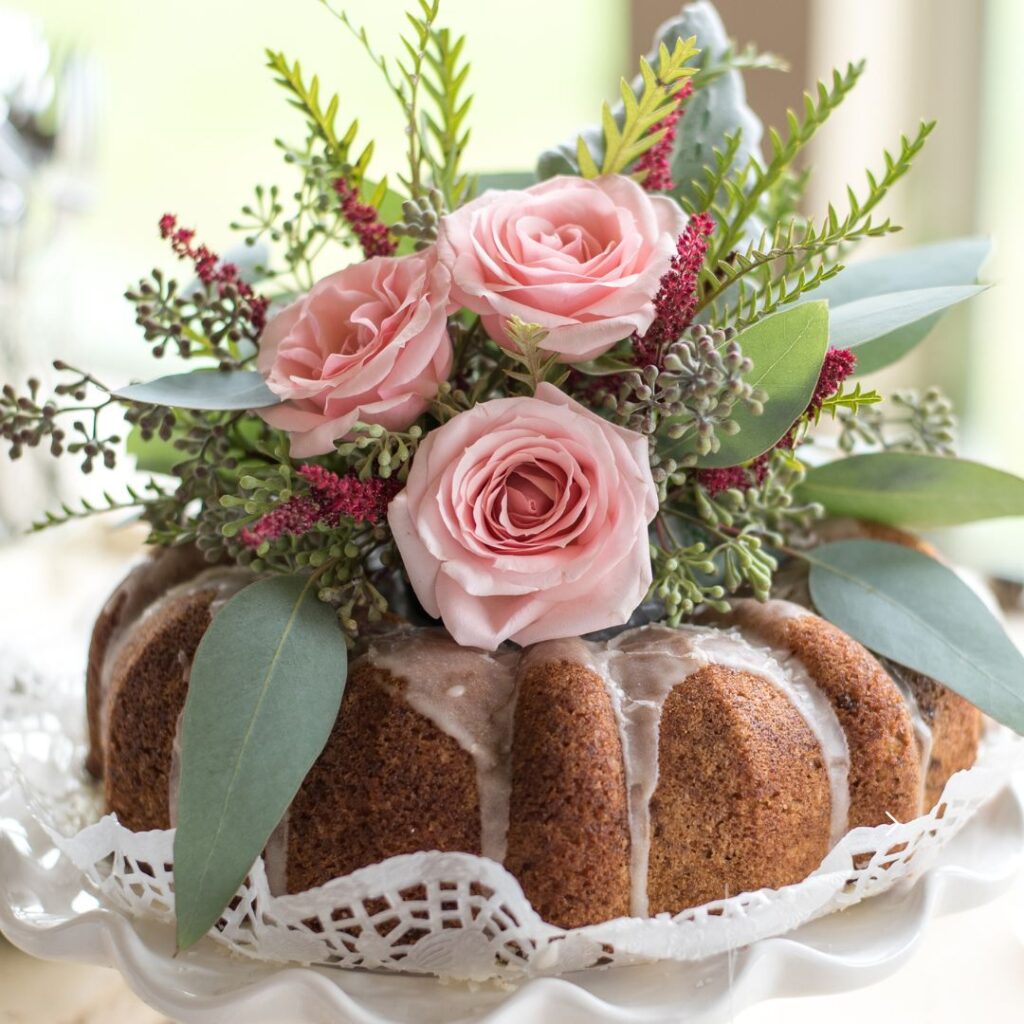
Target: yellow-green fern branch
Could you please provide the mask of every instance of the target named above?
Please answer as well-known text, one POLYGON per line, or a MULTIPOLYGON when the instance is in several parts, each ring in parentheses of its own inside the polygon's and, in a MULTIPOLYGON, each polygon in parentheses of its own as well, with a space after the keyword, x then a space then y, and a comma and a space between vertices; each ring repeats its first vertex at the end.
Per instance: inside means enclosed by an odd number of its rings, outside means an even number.
POLYGON ((673 110, 679 83, 696 73, 697 68, 686 64, 700 52, 696 45, 696 36, 685 40, 678 39, 671 53, 663 42, 659 48, 657 73, 643 57, 640 62, 641 88, 639 98, 625 78, 620 81, 620 91, 624 107, 621 127, 608 102, 603 105, 602 118, 604 154, 600 164, 581 135, 577 141, 577 159, 581 174, 587 178, 624 171, 663 137, 666 129, 654 130, 673 110))

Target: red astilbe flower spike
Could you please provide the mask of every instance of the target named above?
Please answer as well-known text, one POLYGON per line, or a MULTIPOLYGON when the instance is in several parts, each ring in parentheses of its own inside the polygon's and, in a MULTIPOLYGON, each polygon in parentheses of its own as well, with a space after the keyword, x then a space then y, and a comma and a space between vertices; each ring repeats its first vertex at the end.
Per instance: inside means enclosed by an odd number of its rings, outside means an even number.
POLYGON ((403 486, 395 479, 371 478, 363 481, 353 474, 340 476, 318 465, 302 465, 297 472, 310 486, 310 494, 293 497, 260 518, 253 526, 242 531, 239 538, 250 548, 257 548, 265 541, 275 540, 284 535, 301 536, 322 523, 333 528, 345 517, 360 522, 376 523, 385 515, 390 502, 403 486))
POLYGON ((324 517, 335 523, 342 517, 350 518, 358 522, 376 523, 385 515, 389 503, 402 487, 401 483, 393 478, 386 479, 374 477, 362 481, 354 474, 340 476, 318 465, 305 465, 299 468, 299 474, 310 484, 314 494, 321 505, 324 517))
POLYGON ((665 133, 658 142, 643 154, 634 166, 634 172, 647 172, 641 182, 646 191, 670 191, 676 187, 671 171, 671 156, 679 121, 685 112, 683 102, 693 94, 693 80, 688 80, 674 94, 676 106, 666 117, 651 128, 650 133, 653 134, 663 129, 665 133))
POLYGON ((365 258, 394 255, 397 246, 390 236, 388 227, 379 221, 379 211, 372 205, 360 202, 357 190, 349 186, 344 177, 334 180, 333 187, 340 199, 342 215, 358 239, 365 258))
POLYGON ((664 346, 677 340, 690 323, 696 309, 698 276, 705 260, 708 246, 707 240, 716 226, 710 215, 703 213, 692 217, 677 241, 676 254, 672 257, 669 269, 662 277, 654 302, 656 312, 655 319, 642 338, 634 335, 633 342, 637 365, 660 365, 661 353, 664 346))
POLYGON ((697 470, 697 481, 712 497, 730 489, 737 489, 744 490, 749 484, 747 469, 743 466, 728 467, 697 470))
POLYGON ((263 516, 251 527, 241 531, 240 537, 245 546, 256 549, 265 541, 275 540, 284 535, 300 536, 312 530, 322 518, 319 504, 312 497, 300 496, 290 499, 263 516))
POLYGON ((204 244, 194 245, 195 230, 179 227, 176 216, 169 213, 162 216, 159 221, 159 229, 162 238, 170 240, 172 249, 179 259, 192 261, 197 276, 205 285, 217 284, 221 295, 227 286, 233 286, 241 297, 247 310, 247 317, 255 330, 260 333, 265 325, 269 299, 257 294, 248 283, 241 278, 237 267, 229 262, 221 262, 218 256, 204 244))
POLYGON ((813 413, 818 411, 826 399, 831 397, 837 393, 845 380, 853 373, 856 365, 856 355, 849 349, 830 348, 826 354, 815 390, 806 413, 813 413))

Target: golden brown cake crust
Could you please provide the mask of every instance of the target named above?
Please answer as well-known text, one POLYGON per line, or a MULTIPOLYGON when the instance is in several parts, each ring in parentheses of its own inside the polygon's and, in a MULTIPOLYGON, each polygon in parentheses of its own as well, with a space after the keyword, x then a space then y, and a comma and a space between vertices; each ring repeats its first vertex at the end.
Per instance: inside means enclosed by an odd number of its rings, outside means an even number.
POLYGON ((353 663, 341 710, 325 749, 305 780, 290 809, 288 821, 287 891, 299 892, 392 856, 426 850, 480 852, 480 814, 474 761, 454 740, 388 690, 400 690, 404 683, 364 659, 353 663))
POLYGON ((931 755, 925 782, 924 811, 934 807, 951 775, 958 771, 972 767, 976 759, 982 728, 982 713, 963 697, 933 679, 902 667, 899 673, 909 686, 924 721, 932 731, 931 755))
POLYGON ((120 625, 128 596, 122 586, 111 595, 94 625, 88 653, 86 685, 86 703, 89 744, 86 760, 86 769, 97 779, 102 778, 104 769, 104 751, 101 733, 101 723, 103 699, 101 682, 104 662, 115 632, 120 625))
POLYGON ((196 576, 207 565, 197 548, 189 546, 177 548, 154 548, 145 561, 135 567, 110 596, 97 618, 90 641, 87 664, 86 697, 89 740, 86 768, 96 778, 102 777, 104 764, 103 740, 100 734, 103 700, 103 671, 108 651, 120 632, 130 627, 148 607, 174 587, 196 576))
POLYGON ((649 913, 673 912, 762 886, 778 887, 802 880, 819 865, 829 848, 831 803, 829 778, 817 740, 785 695, 761 677, 719 666, 705 666, 672 690, 663 707, 659 746, 659 783, 651 803, 651 842, 648 881, 649 913))
POLYGON ((574 927, 627 915, 630 911, 630 858, 628 813, 623 758, 616 717, 602 679, 581 664, 557 661, 533 665, 521 677, 514 719, 511 771, 512 786, 506 867, 516 876, 531 903, 544 920, 561 927, 574 927))
POLYGON ((118 656, 112 679, 112 691, 106 695, 108 723, 103 732, 105 739, 104 793, 108 810, 117 814, 122 824, 136 831, 170 828, 169 791, 174 738, 187 693, 187 675, 197 647, 210 622, 210 606, 216 595, 215 588, 169 596, 157 614, 144 618, 134 627, 135 631, 118 656))
POLYGON ((783 645, 791 649, 801 660, 830 701, 846 735, 850 754, 850 795, 849 828, 878 825, 891 820, 906 821, 919 815, 921 787, 919 756, 912 721, 900 690, 873 656, 861 645, 827 621, 811 615, 784 620, 783 645))

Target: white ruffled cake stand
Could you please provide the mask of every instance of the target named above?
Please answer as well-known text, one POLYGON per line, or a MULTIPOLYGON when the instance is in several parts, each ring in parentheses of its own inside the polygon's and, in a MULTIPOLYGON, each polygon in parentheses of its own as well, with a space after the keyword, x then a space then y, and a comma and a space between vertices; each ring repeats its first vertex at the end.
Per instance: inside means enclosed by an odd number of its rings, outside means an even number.
MULTIPOLYGON (((950 831, 941 848, 920 844, 915 855, 929 860, 927 870, 910 873, 880 894, 787 932, 747 944, 738 934, 729 951, 705 958, 586 970, 562 975, 470 984, 380 971, 288 966, 240 957, 209 938, 189 952, 175 956, 172 924, 132 915, 66 854, 67 842, 56 837, 48 807, 59 808, 64 821, 89 820, 94 797, 69 766, 81 759, 80 739, 69 736, 59 708, 10 682, 2 701, 6 726, 0 733, 0 931, 24 951, 41 957, 116 967, 143 1001, 179 1022, 207 1022, 242 1018, 255 1024, 442 1024, 481 1024, 605 1022, 645 1024, 725 1021, 744 1008, 767 998, 840 992, 872 983, 895 971, 917 946, 932 915, 977 905, 999 894, 1015 879, 1024 846, 1024 808, 1008 777, 992 771, 963 813, 963 825, 955 831, 948 821, 931 822, 925 835, 950 831)), ((1020 764, 1020 741, 1002 752, 1000 772, 1020 764)), ((729 928, 725 913, 714 925, 729 928)))
POLYGON ((790 933, 697 963, 666 963, 581 972, 556 978, 535 978, 516 986, 447 984, 428 978, 324 968, 279 967, 233 958, 208 939, 186 954, 174 956, 173 930, 169 926, 130 918, 103 906, 81 886, 81 875, 59 853, 39 826, 27 822, 11 789, 0 795, 0 930, 25 952, 42 957, 116 967, 143 1001, 184 1024, 242 1019, 254 1024, 544 1024, 719 1022, 765 998, 840 992, 872 983, 892 973, 912 954, 933 915, 976 906, 1003 892, 1017 874, 1024 845, 1024 815, 1018 796, 1008 787, 990 801, 944 849, 938 861, 914 886, 895 888, 838 914, 823 917, 790 933))

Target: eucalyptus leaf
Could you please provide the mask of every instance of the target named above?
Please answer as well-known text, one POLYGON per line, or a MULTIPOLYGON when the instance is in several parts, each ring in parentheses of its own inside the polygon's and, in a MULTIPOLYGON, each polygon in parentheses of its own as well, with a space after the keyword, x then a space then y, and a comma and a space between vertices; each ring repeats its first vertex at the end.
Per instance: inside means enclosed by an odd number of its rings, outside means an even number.
POLYGON ((984 237, 969 237, 916 247, 876 259, 854 263, 845 267, 841 273, 820 285, 813 293, 815 299, 827 299, 833 312, 840 306, 858 300, 888 293, 975 284, 991 249, 991 239, 984 237))
POLYGON ((947 526, 994 518, 1024 515, 1024 478, 971 461, 922 453, 900 452, 873 452, 843 458, 811 469, 796 493, 796 500, 803 502, 820 502, 830 515, 855 517, 888 524, 924 528, 947 526))
POLYGON ((1024 657, 980 598, 953 571, 932 558, 904 546, 872 540, 846 540, 824 545, 805 555, 811 565, 809 580, 812 599, 819 613, 876 653, 944 683, 1000 722, 1024 733, 1024 657))
POLYGON ((166 376, 150 382, 129 385, 115 392, 116 397, 139 403, 198 410, 247 410, 279 405, 282 399, 270 391, 259 372, 242 370, 196 370, 190 372, 166 376))
MULTIPOLYGON (((739 135, 739 144, 735 158, 735 166, 742 167, 753 157, 759 157, 763 125, 747 102, 743 76, 738 70, 731 69, 702 85, 687 102, 685 119, 677 135, 671 159, 672 174, 676 184, 676 195, 697 202, 692 182, 704 183, 704 168, 713 162, 713 149, 725 150, 726 136, 739 135)), ((730 40, 719 14, 712 3, 702 0, 685 6, 679 15, 666 21, 656 32, 652 54, 656 53, 659 43, 664 42, 671 49, 678 38, 686 39, 695 34, 701 51, 696 63, 702 68, 718 63, 730 48, 730 40)), ((759 225, 750 227, 750 236, 761 233, 759 225)))
MULTIPOLYGON (((765 318, 735 336, 744 354, 753 360, 753 370, 746 378, 749 383, 766 391, 768 396, 762 415, 757 416, 737 405, 733 418, 741 427, 737 434, 720 437, 721 445, 716 453, 699 457, 698 465, 705 467, 722 467, 738 465, 757 457, 774 446, 806 410, 814 392, 828 346, 829 318, 826 302, 800 304, 765 318)), ((677 447, 670 442, 664 449, 666 454, 676 458, 687 451, 685 444, 677 447)))
POLYGON ((855 300, 833 308, 831 316, 831 339, 834 346, 853 349, 857 357, 856 374, 862 374, 876 371, 900 359, 923 339, 934 324, 939 313, 984 291, 987 285, 958 285, 888 293, 855 300))
MULTIPOLYGON (((869 303, 844 312, 847 305, 899 293, 914 293, 934 289, 944 290, 974 285, 991 249, 991 241, 984 237, 970 237, 922 246, 877 259, 852 264, 813 291, 813 298, 829 300, 834 329, 837 323, 842 331, 853 331, 859 319, 861 332, 867 320, 880 317, 883 310, 906 305, 903 300, 887 301, 874 306, 869 303)), ((948 304, 939 303, 939 309, 898 327, 894 332, 874 337, 869 343, 851 342, 859 345, 857 374, 870 372, 895 362, 923 340, 934 327, 948 304)), ((834 335, 834 344, 851 344, 834 335)))
POLYGON ((216 615, 200 644, 193 663, 183 721, 178 817, 174 848, 178 947, 184 949, 198 941, 217 921, 263 849, 329 737, 340 707, 347 674, 347 648, 333 609, 318 600, 316 583, 311 577, 276 576, 253 583, 234 596, 216 615))
POLYGON ((477 193, 481 193, 489 189, 506 190, 518 190, 527 188, 537 182, 537 174, 533 171, 505 171, 501 172, 483 172, 476 175, 477 193))

